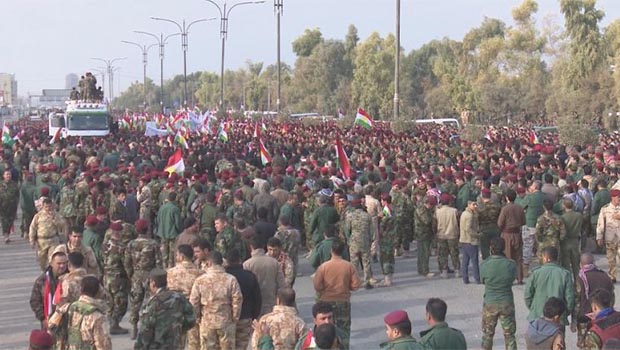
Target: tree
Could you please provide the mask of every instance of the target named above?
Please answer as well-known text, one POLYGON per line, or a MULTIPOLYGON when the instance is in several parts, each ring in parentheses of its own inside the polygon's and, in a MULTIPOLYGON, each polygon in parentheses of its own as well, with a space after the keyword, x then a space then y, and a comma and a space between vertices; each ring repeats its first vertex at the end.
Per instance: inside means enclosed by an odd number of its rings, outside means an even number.
POLYGON ((319 43, 323 42, 322 34, 318 28, 313 29, 306 29, 303 35, 296 39, 292 44, 293 50, 298 57, 305 57, 310 56, 314 49, 319 43))
POLYGON ((392 100, 394 92, 393 79, 393 75, 395 43, 395 37, 389 34, 384 40, 378 33, 374 32, 363 42, 359 44, 356 50, 355 70, 352 85, 352 92, 353 104, 361 106, 376 119, 384 119, 392 114, 392 100))
MULTIPOLYGON (((141 111, 144 109, 144 96, 143 83, 135 81, 119 96, 114 99, 115 108, 124 109, 134 112, 141 111)), ((159 87, 155 85, 151 79, 147 78, 146 80, 147 96, 146 100, 147 104, 147 111, 151 113, 155 113, 160 111, 159 99, 160 91, 159 87)))

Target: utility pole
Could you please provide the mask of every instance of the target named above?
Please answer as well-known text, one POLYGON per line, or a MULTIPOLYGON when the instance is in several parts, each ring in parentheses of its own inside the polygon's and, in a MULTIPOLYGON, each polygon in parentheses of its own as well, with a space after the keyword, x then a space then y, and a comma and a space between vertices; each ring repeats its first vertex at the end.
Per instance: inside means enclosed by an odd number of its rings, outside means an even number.
POLYGON ((396 0, 396 39, 395 58, 394 81, 394 102, 393 119, 394 121, 398 120, 399 116, 399 81, 400 59, 400 0, 396 0))
POLYGON ((200 19, 190 22, 187 26, 185 19, 182 20, 181 24, 173 20, 165 18, 157 17, 151 17, 151 19, 168 22, 175 24, 178 28, 181 36, 181 40, 183 56, 183 65, 184 83, 183 106, 187 107, 188 100, 187 77, 187 62, 188 40, 189 29, 190 29, 192 25, 196 23, 209 21, 217 19, 216 17, 210 18, 200 19))
POLYGON ((274 10, 276 14, 277 18, 277 100, 276 102, 278 115, 281 110, 281 18, 283 14, 283 0, 274 0, 274 10))
POLYGON ((144 45, 134 42, 122 40, 121 42, 128 44, 130 44, 136 46, 141 50, 143 58, 143 84, 144 110, 146 110, 147 106, 147 87, 146 74, 148 59, 148 51, 153 47, 157 45, 158 44, 153 44, 149 46, 148 47, 145 43, 144 45))
POLYGON ((91 58, 94 60, 100 61, 106 64, 106 70, 108 74, 109 85, 108 98, 110 103, 111 103, 114 97, 113 90, 113 78, 114 68, 113 63, 120 60, 126 60, 126 57, 109 59, 97 58, 91 58))
POLYGON ((154 38, 159 46, 160 70, 160 103, 161 113, 164 114, 164 85, 163 87, 164 60, 165 46, 169 38, 180 34, 178 33, 171 34, 165 37, 161 32, 159 36, 152 33, 141 31, 133 31, 136 33, 141 34, 148 35, 154 38))

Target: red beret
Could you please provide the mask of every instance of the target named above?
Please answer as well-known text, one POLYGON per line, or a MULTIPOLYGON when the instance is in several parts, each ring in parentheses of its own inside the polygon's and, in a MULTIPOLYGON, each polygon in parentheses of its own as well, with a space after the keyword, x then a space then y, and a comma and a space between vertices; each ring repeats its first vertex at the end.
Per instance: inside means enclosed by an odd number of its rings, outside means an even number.
POLYGON ((388 313, 384 318, 385 325, 386 324, 391 326, 404 322, 409 321, 408 315, 406 311, 402 310, 398 310, 388 313))
POLYGON ((95 215, 90 215, 88 216, 87 216, 85 221, 87 226, 94 226, 98 224, 99 222, 99 221, 95 215))
POLYGON ((435 196, 429 196, 428 198, 427 196, 426 203, 430 205, 435 205, 437 204, 437 200, 435 196))
POLYGON ((106 215, 108 214, 108 210, 104 207, 98 207, 95 212, 96 212, 96 215, 106 215))
POLYGON ((30 334, 29 341, 29 347, 32 349, 48 350, 49 349, 51 350, 54 345, 54 340, 52 336, 48 332, 41 330, 32 330, 30 334))
POLYGON ((519 194, 524 194, 526 192, 526 188, 524 187, 518 186, 516 192, 519 194))
POLYGON ((151 180, 150 176, 146 175, 144 176, 140 179, 144 182, 150 182, 151 180))
POLYGON ((42 188, 41 189, 41 196, 45 196, 45 197, 49 196, 50 192, 50 188, 48 187, 44 187, 42 188))
POLYGON ((491 192, 488 188, 484 188, 481 190, 481 194, 483 198, 490 198, 491 194, 491 192))
POLYGON ((600 171, 602 171, 604 168, 604 164, 599 162, 600 163, 596 163, 596 166, 595 164, 597 170, 600 171))
POLYGON ((451 201, 452 197, 450 194, 446 193, 442 193, 440 197, 440 200, 442 204, 447 204, 451 201))
POLYGON ((565 171, 561 170, 558 173, 559 178, 562 179, 566 179, 567 175, 565 171))
POLYGON ((294 168, 292 166, 288 166, 286 169, 286 173, 292 173, 294 172, 294 168))
POLYGON ((58 169, 56 165, 57 164, 51 163, 53 164, 49 164, 47 167, 49 171, 56 171, 58 169))
POLYGON ((613 197, 619 197, 620 195, 620 190, 616 189, 612 189, 610 192, 610 196, 613 197))
POLYGON ((110 225, 110 229, 114 230, 115 231, 121 231, 123 228, 121 222, 117 221, 116 222, 112 222, 110 225))
POLYGON ((147 220, 143 219, 140 219, 136 221, 135 226, 136 230, 141 231, 145 230, 149 227, 149 223, 147 220))

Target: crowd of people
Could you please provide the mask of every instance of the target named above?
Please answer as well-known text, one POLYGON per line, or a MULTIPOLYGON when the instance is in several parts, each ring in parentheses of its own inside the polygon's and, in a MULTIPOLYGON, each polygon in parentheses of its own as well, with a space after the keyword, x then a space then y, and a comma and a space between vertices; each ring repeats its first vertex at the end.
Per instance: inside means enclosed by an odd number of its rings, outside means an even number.
MULTIPOLYGON (((3 151, 0 209, 5 243, 11 243, 19 197, 22 216, 19 231, 35 250, 42 273, 33 286, 30 303, 43 332, 33 332, 34 340, 48 338, 59 349, 111 348, 110 335, 130 333, 137 349, 187 348, 192 349, 318 349, 349 348, 351 324, 351 294, 359 288, 389 287, 400 282, 394 276, 395 263, 414 264, 395 257, 416 255, 417 273, 425 278, 460 278, 464 284, 481 283, 485 288, 482 312, 482 349, 492 349, 495 329, 499 321, 508 349, 517 349, 513 284, 524 284, 525 303, 529 310, 526 340, 528 349, 605 348, 620 339, 620 314, 613 309, 620 231, 619 134, 602 134, 597 145, 561 146, 553 133, 532 140, 530 128, 489 128, 484 139, 470 142, 455 136, 459 131, 441 126, 419 126, 415 132, 395 133, 385 124, 376 123, 372 129, 341 129, 334 123, 264 122, 260 143, 274 156, 263 165, 253 122, 230 120, 227 139, 208 134, 187 136, 183 174, 164 170, 177 145, 164 137, 146 137, 141 130, 128 130, 103 138, 69 138, 50 145, 44 127, 20 121, 10 127, 21 130, 20 141, 3 151), (297 314, 294 286, 301 258, 307 258, 316 272, 311 276, 318 300, 312 309, 314 324, 309 328, 297 314), (336 138, 341 140, 352 168, 349 177, 333 149, 336 138), (592 252, 598 248, 606 251, 610 271, 597 269, 592 252), (564 344, 565 326, 578 333, 578 344, 564 344), (379 261, 382 278, 379 282, 372 271, 372 261, 379 261), (439 270, 429 270, 430 256, 437 255, 439 270), (128 331, 119 325, 126 313, 131 326, 128 331)), ((434 297, 425 305, 429 329, 414 337, 408 313, 400 309, 384 316, 387 339, 381 349, 466 349, 464 334, 446 324, 447 304, 434 297)))

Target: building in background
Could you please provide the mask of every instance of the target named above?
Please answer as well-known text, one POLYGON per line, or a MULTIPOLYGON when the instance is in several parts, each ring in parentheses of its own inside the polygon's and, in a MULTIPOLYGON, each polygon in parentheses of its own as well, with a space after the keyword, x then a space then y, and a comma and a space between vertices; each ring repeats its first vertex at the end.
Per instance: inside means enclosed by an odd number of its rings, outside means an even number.
POLYGON ((13 105, 17 103, 17 82, 13 74, 4 73, 0 73, 0 105, 13 105))
POLYGON ((69 100, 70 98, 71 89, 43 89, 41 95, 30 95, 28 102, 29 107, 34 108, 60 108, 64 109, 66 106, 65 102, 69 100))
POLYGON ((77 74, 73 73, 70 73, 66 75, 65 80, 65 89, 69 89, 70 90, 75 87, 77 90, 78 88, 79 78, 77 74))

